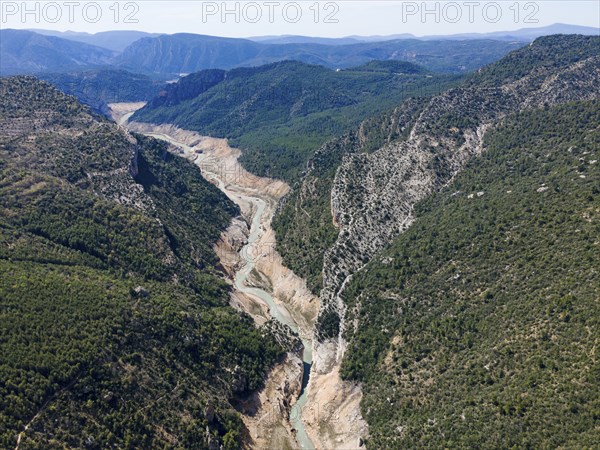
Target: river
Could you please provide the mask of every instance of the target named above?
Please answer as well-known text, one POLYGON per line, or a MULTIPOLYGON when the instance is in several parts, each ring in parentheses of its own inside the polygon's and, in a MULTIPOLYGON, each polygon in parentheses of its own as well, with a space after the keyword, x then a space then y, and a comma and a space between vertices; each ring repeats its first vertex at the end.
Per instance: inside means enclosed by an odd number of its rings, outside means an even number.
POLYGON ((263 198, 259 195, 246 195, 242 193, 244 186, 236 186, 226 185, 219 175, 208 170, 206 165, 202 166, 203 154, 196 155, 193 148, 167 134, 145 133, 150 136, 166 141, 178 147, 201 168, 204 177, 209 181, 214 180, 218 186, 228 197, 241 206, 241 202, 248 202, 253 205, 249 236, 247 242, 239 252, 243 264, 240 269, 236 272, 233 280, 235 289, 260 300, 268 306, 272 318, 287 326, 300 336, 304 347, 302 357, 304 368, 300 394, 296 402, 292 405, 290 413, 290 423, 295 430, 295 434, 298 445, 301 449, 311 450, 315 448, 307 433, 302 419, 301 412, 307 401, 307 395, 306 388, 309 380, 312 361, 312 343, 310 339, 301 333, 292 311, 287 309, 283 303, 277 302, 269 292, 259 288, 249 286, 247 282, 249 276, 255 267, 255 261, 257 253, 255 246, 265 231, 264 226, 270 224, 271 217, 268 217, 267 203, 273 200, 267 196, 263 198), (232 192, 232 187, 236 188, 232 192))

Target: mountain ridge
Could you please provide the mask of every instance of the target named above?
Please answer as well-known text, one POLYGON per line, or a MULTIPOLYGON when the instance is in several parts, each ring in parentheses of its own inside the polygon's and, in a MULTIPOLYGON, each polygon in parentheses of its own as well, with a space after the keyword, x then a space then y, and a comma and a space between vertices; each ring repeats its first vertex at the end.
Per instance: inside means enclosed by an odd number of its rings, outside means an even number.
POLYGON ((45 82, 30 77, 0 78, 0 296, 2 304, 0 383, 0 440, 2 447, 51 448, 162 447, 166 446, 239 448, 245 428, 233 404, 262 385, 267 371, 286 351, 269 327, 256 328, 252 318, 229 307, 229 286, 222 280, 213 246, 240 210, 187 160, 170 152, 166 144, 138 135, 130 134, 45 82))
POLYGON ((296 60, 307 63, 323 65, 330 68, 346 68, 362 64, 374 59, 394 59, 417 63, 431 70, 458 73, 475 69, 524 44, 510 43, 490 40, 466 41, 458 48, 450 41, 428 42, 416 40, 398 40, 370 43, 360 43, 341 45, 327 45, 312 43, 266 44, 245 39, 233 38, 220 38, 182 33, 171 35, 164 35, 153 38, 144 38, 131 44, 116 60, 125 67, 136 66, 149 71, 176 73, 189 73, 204 69, 229 69, 239 66, 258 66, 282 60, 296 60), (227 55, 226 59, 218 55, 227 55))
POLYGON ((414 64, 400 61, 373 62, 353 68, 336 71, 322 66, 293 61, 282 61, 254 68, 238 68, 226 71, 216 69, 203 71, 183 77, 178 83, 167 86, 165 94, 152 100, 132 116, 131 121, 174 124, 182 128, 228 139, 243 150, 240 162, 255 174, 293 180, 303 171, 311 152, 329 138, 343 132, 374 111, 380 111, 412 95, 427 96, 457 82, 456 76, 434 74, 414 64), (274 159, 267 156, 272 152, 278 154, 280 158, 274 159), (304 137, 300 140, 294 137, 299 135, 304 137))
MULTIPOLYGON (((551 36, 536 40, 533 44, 508 55, 462 85, 423 101, 406 101, 389 113, 363 121, 357 129, 322 146, 311 160, 307 172, 280 208, 274 222, 278 240, 278 250, 290 268, 307 279, 322 303, 315 332, 313 380, 328 379, 341 367, 343 376, 350 382, 364 381, 362 411, 374 435, 370 443, 376 448, 418 446, 400 431, 390 436, 390 426, 403 427, 410 415, 410 401, 397 398, 394 389, 378 378, 376 372, 387 375, 386 366, 397 368, 385 354, 392 347, 400 355, 405 336, 394 336, 396 316, 401 318, 406 302, 425 302, 428 298, 404 299, 404 285, 393 284, 405 271, 412 274, 410 261, 401 263, 394 275, 378 283, 390 262, 380 253, 397 241, 413 244, 422 260, 435 250, 430 241, 422 243, 413 228, 419 221, 417 206, 452 183, 472 161, 479 160, 486 149, 486 138, 508 117, 516 111, 533 114, 573 102, 590 102, 591 114, 597 106, 600 60, 597 53, 598 37, 551 36), (392 422, 393 402, 401 403, 404 422, 392 422), (362 288, 367 282, 378 287, 378 294, 363 292, 362 288), (411 236, 410 241, 402 241, 405 232, 411 236), (374 274, 362 276, 371 266, 374 274), (556 53, 559 46, 565 53, 556 53)), ((412 436, 428 435, 428 446, 474 445, 474 441, 462 441, 452 433, 453 440, 435 441, 430 433, 413 431, 412 436)), ((468 199, 487 198, 485 184, 470 190, 468 199)), ((311 401, 324 401, 317 386, 311 401)), ((411 285, 429 287, 415 275, 411 285)), ((427 421, 419 423, 420 429, 427 429, 427 421)), ((529 124, 536 133, 541 125, 529 124)), ((432 404, 446 400, 429 398, 432 404)), ((398 382, 391 373, 387 379, 398 382)), ((336 440, 334 431, 328 439, 336 440)))
POLYGON ((94 66, 101 66, 110 64, 116 53, 110 50, 53 36, 47 36, 23 30, 1 29, 0 34, 0 74, 10 75, 15 74, 48 71, 57 71, 66 69, 87 68, 94 66))

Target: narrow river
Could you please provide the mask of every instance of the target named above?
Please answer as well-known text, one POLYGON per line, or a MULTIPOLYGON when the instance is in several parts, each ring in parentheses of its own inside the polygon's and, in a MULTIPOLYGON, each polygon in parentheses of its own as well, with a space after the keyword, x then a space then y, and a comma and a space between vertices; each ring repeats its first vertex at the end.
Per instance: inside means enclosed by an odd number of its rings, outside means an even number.
POLYGON ((235 289, 262 301, 268 306, 271 317, 288 327, 300 335, 304 349, 302 357, 304 367, 300 395, 290 412, 290 423, 296 431, 296 439, 300 448, 310 450, 315 448, 308 435, 301 419, 301 412, 307 401, 306 389, 309 379, 312 362, 312 343, 309 338, 303 337, 293 316, 284 304, 276 302, 271 294, 262 289, 249 286, 247 282, 249 276, 255 267, 256 259, 258 252, 255 245, 260 239, 265 230, 261 224, 270 224, 267 208, 267 202, 272 200, 267 197, 261 198, 256 195, 243 195, 243 186, 236 186, 234 193, 217 174, 208 171, 202 164, 203 154, 196 155, 192 148, 166 134, 144 133, 150 136, 166 141, 182 149, 187 157, 193 156, 194 162, 201 167, 203 175, 206 179, 216 181, 220 189, 231 199, 235 202, 245 201, 253 204, 253 212, 248 240, 239 253, 243 262, 242 266, 236 273, 233 281, 235 289))

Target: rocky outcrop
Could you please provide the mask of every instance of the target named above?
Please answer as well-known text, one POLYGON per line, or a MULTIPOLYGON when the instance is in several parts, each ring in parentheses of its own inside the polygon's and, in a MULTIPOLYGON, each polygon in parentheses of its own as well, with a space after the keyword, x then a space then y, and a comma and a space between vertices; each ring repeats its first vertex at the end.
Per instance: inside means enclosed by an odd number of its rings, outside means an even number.
MULTIPOLYGON (((338 341, 343 341, 345 307, 341 294, 350 277, 396 236, 404 231, 414 221, 414 205, 450 181, 473 156, 482 152, 485 132, 509 113, 530 108, 537 108, 570 101, 596 98, 598 94, 594 87, 599 81, 600 57, 595 56, 558 69, 541 68, 518 80, 496 87, 475 87, 455 89, 433 98, 422 112, 410 132, 408 139, 389 143, 373 153, 358 153, 346 155, 336 173, 331 193, 332 216, 340 231, 336 242, 324 255, 321 315, 333 310, 340 318, 338 341)), ((343 354, 343 344, 335 356, 338 363, 343 354)), ((332 361, 322 361, 323 367, 332 367, 332 361)), ((321 340, 333 337, 321 334, 321 340)))
POLYGON ((244 413, 242 417, 249 432, 245 448, 288 448, 296 442, 288 420, 290 408, 297 399, 300 392, 300 381, 302 377, 302 362, 300 358, 292 353, 288 353, 284 361, 274 367, 270 372, 264 388, 240 404, 240 410, 244 413))
POLYGON ((241 217, 237 217, 232 220, 227 230, 222 233, 220 238, 215 247, 215 251, 218 257, 221 268, 229 278, 233 277, 236 271, 240 268, 241 262, 239 251, 247 241, 247 237, 249 233, 248 223, 241 217))

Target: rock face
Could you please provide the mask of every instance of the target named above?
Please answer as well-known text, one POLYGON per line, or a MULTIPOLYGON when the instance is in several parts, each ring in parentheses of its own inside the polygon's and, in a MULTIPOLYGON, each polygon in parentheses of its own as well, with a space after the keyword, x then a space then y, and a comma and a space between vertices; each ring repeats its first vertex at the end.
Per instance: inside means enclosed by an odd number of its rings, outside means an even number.
MULTIPOLYGON (((315 421, 305 416, 308 431, 315 445, 325 448, 356 445, 341 424, 353 417, 360 418, 352 427, 364 437, 368 434, 366 425, 360 417, 360 394, 348 396, 348 402, 336 397, 335 391, 352 392, 353 386, 340 379, 339 369, 346 347, 344 331, 350 337, 358 322, 347 322, 344 289, 359 270, 413 223, 415 205, 450 182, 472 158, 482 152, 485 134, 513 112, 573 101, 597 98, 598 71, 597 39, 575 36, 555 36, 538 40, 529 47, 513 53, 497 63, 483 69, 460 87, 426 100, 405 101, 392 112, 364 121, 355 131, 326 143, 315 153, 302 180, 279 207, 276 223, 278 245, 287 265, 307 279, 312 290, 320 293, 320 309, 315 332, 311 378, 308 388, 309 404, 326 404, 342 419, 336 424, 330 421, 337 416, 332 414, 315 421)), ((473 195, 486 194, 484 188, 473 195)))
POLYGON ((239 251, 247 241, 247 237, 249 233, 249 228, 247 223, 241 216, 233 219, 227 230, 222 233, 220 238, 215 247, 215 252, 217 253, 221 267, 228 277, 232 278, 242 263, 239 251))
POLYGON ((249 438, 246 444, 247 448, 288 448, 296 442, 288 420, 289 410, 296 400, 300 392, 302 373, 302 360, 290 351, 283 361, 272 369, 265 383, 265 387, 245 401, 241 407, 244 413, 243 420, 249 431, 249 438))
MULTIPOLYGON (((344 321, 345 307, 341 294, 350 277, 396 236, 404 231, 414 220, 413 209, 415 204, 450 181, 473 156, 481 152, 486 131, 509 113, 530 108, 538 108, 576 100, 588 100, 598 97, 595 87, 599 81, 600 57, 595 56, 558 68, 542 67, 517 80, 496 87, 478 86, 454 89, 433 98, 420 114, 407 139, 389 143, 373 153, 357 153, 346 155, 336 173, 331 192, 331 208, 334 222, 339 228, 339 235, 333 246, 324 253, 321 315, 335 313, 339 318, 338 336, 333 336, 326 331, 317 334, 323 341, 332 338, 342 342, 342 334, 346 326, 344 321)), ((343 355, 344 345, 340 345, 334 357, 338 363, 343 355)), ((331 367, 333 361, 323 361, 322 365, 331 367)))

